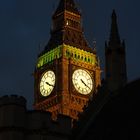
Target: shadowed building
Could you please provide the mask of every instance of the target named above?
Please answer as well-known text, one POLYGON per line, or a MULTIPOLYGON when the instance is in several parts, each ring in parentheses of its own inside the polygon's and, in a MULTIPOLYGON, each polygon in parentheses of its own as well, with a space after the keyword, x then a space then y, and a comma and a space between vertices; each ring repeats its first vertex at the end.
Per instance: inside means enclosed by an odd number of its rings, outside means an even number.
POLYGON ((38 140, 47 140, 45 139, 56 140, 66 139, 70 136, 71 128, 71 121, 69 117, 59 115, 57 119, 57 121, 52 121, 51 116, 52 115, 48 112, 38 111, 28 111, 26 108, 26 102, 25 98, 14 95, 10 95, 12 96, 4 96, 0 98, 0 140, 33 140, 31 139, 38 140))
MULTIPOLYGON (((140 110, 139 112, 140 100, 139 88, 140 84, 140 79, 134 81, 129 83, 125 86, 124 87, 119 89, 117 95, 115 96, 111 96, 111 93, 108 98, 104 98, 105 100, 99 98, 100 101, 106 103, 104 104, 99 104, 96 106, 97 110, 95 109, 94 110, 95 103, 91 102, 87 108, 86 108, 84 113, 82 114, 80 119, 76 124, 75 128, 73 130, 73 134, 71 139, 80 140, 107 140, 105 139, 114 140, 127 140, 140 139, 139 130, 140 132, 140 126, 139 128, 140 122, 139 118, 140 110), (95 112, 95 110, 98 112, 93 113, 91 112, 95 112)), ((104 88, 106 88, 103 86, 100 92, 100 94, 104 94, 104 91, 107 92, 104 88)))
POLYGON ((118 33, 117 17, 115 11, 114 9, 111 18, 112 19, 110 35, 109 41, 105 43, 105 76, 108 86, 108 87, 110 91, 114 91, 124 86, 127 82, 126 62, 125 47, 125 42, 120 40, 119 31, 118 33))

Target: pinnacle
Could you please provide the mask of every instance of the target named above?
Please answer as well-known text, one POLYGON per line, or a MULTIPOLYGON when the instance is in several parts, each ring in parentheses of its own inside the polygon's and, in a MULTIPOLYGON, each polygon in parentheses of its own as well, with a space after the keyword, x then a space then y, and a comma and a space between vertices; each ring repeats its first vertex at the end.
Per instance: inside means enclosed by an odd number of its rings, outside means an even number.
POLYGON ((120 38, 118 30, 117 17, 115 10, 113 8, 112 16, 111 17, 112 19, 111 23, 112 21, 111 25, 110 38, 109 42, 111 43, 109 44, 120 44, 120 38))

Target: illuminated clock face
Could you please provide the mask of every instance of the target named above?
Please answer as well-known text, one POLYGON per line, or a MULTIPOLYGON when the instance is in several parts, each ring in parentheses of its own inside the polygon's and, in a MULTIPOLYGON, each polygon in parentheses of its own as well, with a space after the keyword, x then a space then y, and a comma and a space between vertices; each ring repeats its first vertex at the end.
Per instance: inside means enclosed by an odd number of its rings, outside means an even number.
POLYGON ((48 71, 44 73, 41 79, 40 84, 40 93, 43 95, 41 96, 46 96, 50 95, 55 85, 55 75, 53 71, 48 71))
POLYGON ((86 95, 90 93, 93 89, 93 82, 92 78, 88 72, 84 70, 80 69, 76 70, 75 70, 72 76, 72 81, 75 88, 79 93, 86 95))

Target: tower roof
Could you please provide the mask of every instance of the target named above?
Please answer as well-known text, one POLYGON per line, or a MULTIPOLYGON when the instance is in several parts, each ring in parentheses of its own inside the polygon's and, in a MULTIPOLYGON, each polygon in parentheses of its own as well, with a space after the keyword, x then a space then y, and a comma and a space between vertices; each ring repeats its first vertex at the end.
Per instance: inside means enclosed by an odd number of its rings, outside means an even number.
POLYGON ((117 16, 115 10, 113 10, 111 18, 112 22, 111 20, 112 24, 111 22, 111 29, 109 43, 112 44, 120 44, 120 38, 118 29, 117 20, 117 16))
POLYGON ((80 16, 80 13, 77 8, 75 4, 74 0, 60 0, 59 4, 54 14, 55 15, 56 15, 64 11, 67 11, 72 12, 76 14, 79 14, 80 16))
POLYGON ((89 45, 84 35, 82 26, 81 21, 81 15, 74 1, 75 0, 60 0, 57 8, 53 15, 52 20, 53 22, 51 30, 51 36, 48 43, 45 45, 45 49, 41 52, 39 56, 55 48, 59 45, 65 44, 66 45, 72 46, 79 49, 93 53, 96 53, 89 45))

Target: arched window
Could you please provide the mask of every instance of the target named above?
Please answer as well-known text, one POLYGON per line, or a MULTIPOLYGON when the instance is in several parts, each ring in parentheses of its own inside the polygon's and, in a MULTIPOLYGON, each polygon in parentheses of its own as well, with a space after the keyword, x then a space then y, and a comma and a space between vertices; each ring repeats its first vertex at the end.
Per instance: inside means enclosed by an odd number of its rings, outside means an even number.
POLYGON ((80 55, 78 55, 78 59, 80 59, 80 55))

